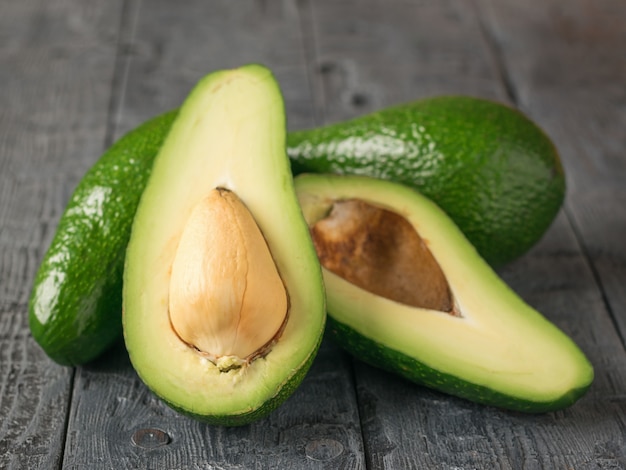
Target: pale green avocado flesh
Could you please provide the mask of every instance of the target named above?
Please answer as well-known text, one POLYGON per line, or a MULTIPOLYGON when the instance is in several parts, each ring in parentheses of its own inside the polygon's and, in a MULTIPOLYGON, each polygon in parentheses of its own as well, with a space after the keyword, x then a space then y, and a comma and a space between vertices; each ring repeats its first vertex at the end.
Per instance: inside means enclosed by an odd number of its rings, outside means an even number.
POLYGON ((593 369, 586 357, 570 338, 512 291, 480 256, 452 221, 433 203, 412 189, 394 183, 358 176, 302 175, 296 178, 296 190, 306 220, 310 227, 323 268, 331 335, 344 347, 358 358, 427 386, 480 403, 527 412, 543 412, 569 406, 585 393, 593 379, 593 369), (369 249, 379 252, 379 265, 369 273, 363 271, 363 263, 370 258, 369 249), (363 222, 364 212, 351 218, 349 212, 355 200, 375 215, 363 222), (403 225, 411 226, 414 237, 408 245, 393 234, 407 230, 403 225), (426 268, 415 269, 418 273, 392 272, 394 264, 405 270, 412 263, 426 268), (412 243, 424 252, 412 261, 413 254, 401 251, 412 243), (411 290, 419 291, 420 283, 428 286, 416 301, 411 290), (363 225, 358 230, 346 229, 346 224, 363 225), (399 287, 394 290, 389 278, 396 278, 399 287))
MULTIPOLYGON (((325 322, 325 302, 321 271, 306 225, 297 202, 285 148, 285 117, 281 93, 272 74, 263 66, 251 65, 239 69, 215 72, 202 79, 188 97, 158 155, 135 217, 126 258, 123 297, 123 325, 125 342, 134 368, 148 387, 172 407, 184 413, 215 424, 240 425, 262 417, 286 399, 303 378, 320 344, 325 322), (183 338, 171 310, 174 297, 173 265, 183 244, 181 240, 194 208, 216 189, 234 193, 246 207, 264 238, 287 296, 288 304, 283 325, 259 352, 242 358, 224 353, 219 357, 208 354, 183 338)), ((218 247, 206 246, 202 250, 219 259, 218 247)), ((222 259, 227 271, 241 259, 222 259)), ((186 285, 184 281, 176 294, 184 300, 186 285)), ((175 266, 175 272, 191 269, 180 263, 175 266)), ((208 229, 213 234, 223 228, 216 224, 208 229)), ((215 292, 223 285, 221 279, 216 284, 215 292)))

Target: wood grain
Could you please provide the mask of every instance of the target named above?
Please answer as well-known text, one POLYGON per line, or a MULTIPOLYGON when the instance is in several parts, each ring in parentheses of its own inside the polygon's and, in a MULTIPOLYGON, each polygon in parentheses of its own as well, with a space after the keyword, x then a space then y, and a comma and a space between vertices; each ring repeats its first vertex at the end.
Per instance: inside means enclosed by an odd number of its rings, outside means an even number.
POLYGON ((0 469, 212 468, 481 469, 626 469, 626 316, 626 248, 626 191, 622 183, 626 175, 626 60, 626 4, 612 0, 549 0, 542 2, 507 0, 341 0, 214 1, 118 0, 105 2, 23 0, 3 3, 0 19, 0 321, 0 469), (545 129, 560 150, 568 178, 566 205, 545 237, 529 254, 499 271, 505 280, 527 301, 569 334, 587 353, 597 372, 590 392, 570 409, 541 415, 525 415, 484 407, 428 390, 359 362, 327 339, 302 386, 283 406, 262 421, 239 428, 215 428, 175 413, 147 390, 130 365, 122 341, 93 364, 73 369, 54 365, 34 342, 28 330, 27 304, 33 277, 74 186, 110 142, 149 117, 178 106, 196 81, 210 71, 257 61, 272 67, 284 92, 290 129, 304 128, 360 115, 390 105, 437 94, 459 93, 496 99, 518 106, 545 129))
POLYGON ((116 114, 118 122, 118 135, 142 122, 148 117, 179 106, 191 89, 200 78, 213 70, 236 67, 249 63, 262 63, 273 71, 281 87, 288 111, 288 127, 292 129, 313 126, 311 113, 312 101, 309 87, 300 22, 299 2, 292 0, 271 1, 245 0, 235 9, 228 0, 207 2, 200 0, 187 0, 176 9, 166 0, 151 0, 129 9, 134 16, 130 24, 132 28, 132 40, 124 44, 125 64, 124 89, 116 91, 122 98, 116 114))
POLYGON ((73 370, 55 365, 44 354, 28 333, 27 304, 33 276, 72 189, 84 171, 102 151, 106 124, 121 2, 113 1, 94 9, 83 2, 68 0, 56 2, 27 0, 3 4, 0 20, 0 150, 0 469, 55 468, 61 463, 73 370))
POLYGON ((339 2, 312 2, 311 14, 314 67, 314 81, 326 123, 342 120, 392 105, 440 94, 465 94, 503 100, 507 99, 506 92, 496 71, 493 57, 480 31, 480 24, 471 3, 446 0, 437 2, 409 1, 352 0, 339 2))

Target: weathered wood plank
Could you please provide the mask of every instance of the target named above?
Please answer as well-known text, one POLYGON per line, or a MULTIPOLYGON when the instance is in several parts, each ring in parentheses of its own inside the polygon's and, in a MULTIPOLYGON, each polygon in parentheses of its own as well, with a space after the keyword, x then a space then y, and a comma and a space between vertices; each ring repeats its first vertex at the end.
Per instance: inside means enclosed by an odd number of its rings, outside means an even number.
MULTIPOLYGON (((152 395, 140 381, 128 361, 122 344, 95 364, 77 369, 63 467, 74 468, 355 468, 365 467, 350 361, 334 344, 325 342, 310 372, 301 387, 286 403, 264 420, 239 428, 212 427, 177 414, 152 395), (167 444, 151 449, 155 434, 142 431, 155 428, 167 434, 167 444), (142 436, 142 444, 132 443, 142 436)), ((294 1, 270 2, 257 1, 231 2, 188 1, 179 7, 166 0, 131 3, 128 12, 136 16, 124 24, 134 25, 131 34, 123 31, 125 56, 123 88, 113 91, 118 98, 115 117, 117 124, 116 136, 153 115, 178 106, 198 79, 210 71, 255 62, 265 63, 274 71, 284 92, 290 128, 313 125, 313 114, 301 33, 299 5, 294 1)))
POLYGON ((625 356, 621 337, 626 338, 623 234, 626 230, 623 150, 626 139, 624 106, 626 73, 622 44, 626 44, 625 5, 616 1, 551 0, 540 5, 510 0, 443 1, 403 0, 238 2, 189 0, 182 3, 163 0, 88 3, 66 0, 51 2, 24 0, 4 3, 0 20, 0 257, 0 468, 15 468, 101 468, 546 468, 626 468, 625 356), (149 117, 179 104, 195 81, 210 70, 260 61, 274 69, 284 89, 291 129, 339 120, 395 103, 440 93, 464 93, 515 102, 553 136, 563 156, 570 186, 565 209, 544 239, 530 254, 500 272, 513 288, 574 338, 589 355, 598 373, 590 393, 571 409, 532 417, 483 407, 421 388, 351 359, 327 340, 304 384, 286 404, 263 421, 234 430, 211 427, 176 414, 145 389, 130 366, 122 343, 94 364, 73 371, 51 363, 29 337, 26 310, 31 280, 73 187, 109 141, 149 117))
POLYGON ((129 9, 136 15, 132 43, 125 44, 126 58, 126 88, 122 94, 121 107, 118 111, 118 135, 142 122, 148 117, 179 106, 195 83, 210 71, 240 66, 249 63, 261 63, 270 67, 277 77, 288 109, 288 127, 292 129, 312 126, 312 100, 309 88, 300 22, 299 2, 293 0, 269 1, 247 1, 235 9, 229 1, 204 2, 195 0, 186 1, 184 7, 172 8, 171 2, 152 0, 148 2, 133 2, 136 6, 129 9))
POLYGON ((95 7, 84 2, 69 0, 54 2, 26 0, 18 2, 4 2, 0 19, 0 180, 0 468, 55 468, 61 463, 73 370, 54 365, 28 334, 27 304, 33 277, 67 200, 79 177, 102 150, 109 99, 109 83, 115 56, 117 27, 121 2, 107 2, 95 7))
MULTIPOLYGON (((595 276, 565 213, 561 215, 543 241, 530 254, 500 272, 508 283, 528 301, 573 337, 587 353, 597 369, 597 379, 588 396, 569 410, 540 416, 526 416, 478 406, 428 391, 356 362, 356 379, 367 458, 370 468, 596 468, 623 465, 624 377, 626 366, 622 347, 595 276)), ((506 7, 492 1, 489 22, 467 2, 367 2, 315 3, 312 9, 317 64, 316 89, 322 97, 320 107, 327 123, 393 104, 433 94, 463 93, 508 101, 519 99, 524 110, 533 112, 553 135, 559 119, 578 119, 578 124, 561 131, 557 144, 578 132, 587 121, 581 118, 590 104, 597 112, 599 123, 618 111, 621 101, 614 102, 613 110, 606 115, 589 101, 579 102, 579 117, 573 118, 570 107, 556 108, 527 83, 518 82, 532 78, 530 64, 542 57, 542 50, 552 51, 551 59, 558 57, 564 45, 544 46, 554 38, 538 35, 532 20, 549 16, 561 3, 548 7, 508 2, 506 7), (497 42, 485 32, 497 27, 497 42), (553 116, 555 129, 549 128, 549 116, 553 116)), ((616 63, 623 52, 615 47, 601 56, 610 63, 594 73, 605 80, 598 82, 610 90, 602 103, 616 96, 616 63)), ((544 69, 543 78, 552 78, 550 90, 557 92, 560 83, 586 65, 567 55, 560 62, 544 57, 545 62, 561 69, 557 78, 544 69)), ((586 210, 595 215, 596 230, 585 232, 583 239, 595 237, 615 223, 610 214, 619 206, 605 198, 606 211, 586 210)), ((566 161, 578 159, 570 144, 562 147, 566 161)), ((615 233, 610 254, 624 253, 616 243, 622 232, 615 233)), ((584 89, 590 99, 597 90, 591 78, 584 89)), ((584 7, 581 1, 569 15, 584 15, 584 7)), ((624 139, 623 127, 611 126, 617 139, 624 139)), ((600 163, 609 173, 613 167, 611 160, 600 163)), ((607 144, 613 150, 621 148, 615 138, 607 144)), ((589 158, 573 164, 591 166, 589 158)), ((577 179, 591 183, 581 171, 577 179)), ((591 128, 595 138, 601 138, 596 129, 591 128)), ((599 67, 603 64, 599 58, 592 63, 599 67)), ((575 201, 569 195, 568 206, 575 201)), ((593 138, 587 145, 594 148, 593 138)))
POLYGON ((484 2, 490 30, 498 43, 523 107, 551 134, 562 154, 568 180, 567 212, 601 285, 622 337, 626 339, 626 318, 620 314, 626 305, 623 286, 626 279, 626 250, 623 243, 626 230, 626 214, 623 209, 626 198, 623 181, 626 176, 626 161, 623 150, 626 144, 626 86, 626 56, 623 49, 626 44, 626 25, 623 20, 626 10, 624 2, 608 1, 594 2, 580 1, 566 7, 552 0, 539 9, 512 2, 484 2))
POLYGON ((339 2, 313 2, 311 9, 313 27, 311 41, 314 45, 314 84, 320 98, 318 106, 323 108, 324 121, 328 123, 356 116, 388 106, 437 94, 467 94, 506 101, 507 96, 495 68, 493 59, 480 32, 475 12, 470 3, 451 0, 432 2, 420 0, 364 1, 351 0, 339 2))

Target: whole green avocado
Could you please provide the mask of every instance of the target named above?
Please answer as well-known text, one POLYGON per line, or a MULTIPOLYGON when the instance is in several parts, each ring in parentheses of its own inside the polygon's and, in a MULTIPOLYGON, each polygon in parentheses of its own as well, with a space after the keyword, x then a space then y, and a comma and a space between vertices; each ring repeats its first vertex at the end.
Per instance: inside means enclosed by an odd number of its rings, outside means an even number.
MULTIPOLYGON (((492 101, 462 96, 441 96, 393 107, 348 121, 320 128, 288 133, 287 148, 294 176, 303 172, 355 174, 391 180, 416 188, 443 208, 462 230, 484 259, 496 267, 523 255, 542 236, 560 209, 565 194, 565 178, 558 154, 550 139, 531 121, 513 108, 492 101)), ((29 305, 29 320, 33 337, 53 360, 64 365, 82 364, 96 358, 119 337, 121 330, 121 292, 125 252, 136 208, 150 173, 153 161, 177 116, 176 109, 153 118, 124 136, 105 152, 79 183, 60 220, 55 235, 35 277, 29 305)))
POLYGON ((75 189, 58 224, 55 234, 36 274, 29 302, 29 322, 32 336, 51 359, 62 365, 79 365, 96 358, 121 335, 122 278, 126 248, 130 235, 132 222, 138 203, 151 171, 153 161, 177 113, 171 112, 154 118, 125 135, 106 151, 84 176, 75 189))

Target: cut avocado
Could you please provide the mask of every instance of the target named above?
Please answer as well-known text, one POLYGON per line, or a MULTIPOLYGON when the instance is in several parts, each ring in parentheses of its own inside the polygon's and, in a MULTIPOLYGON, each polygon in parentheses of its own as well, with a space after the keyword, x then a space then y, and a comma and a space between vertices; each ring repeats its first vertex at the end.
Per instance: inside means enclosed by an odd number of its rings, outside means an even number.
POLYGON ((477 402, 525 412, 540 412, 559 409, 572 404, 587 390, 593 380, 593 368, 572 340, 514 293, 483 260, 457 227, 438 206, 414 190, 394 183, 359 176, 303 175, 296 178, 296 191, 323 267, 331 335, 357 358, 432 388, 477 402))
POLYGON ((136 212, 126 258, 123 297, 123 325, 125 341, 134 369, 151 390, 176 410, 214 424, 240 425, 262 417, 281 403, 303 379, 320 344, 325 324, 325 300, 320 266, 296 198, 285 148, 285 116, 281 93, 269 69, 252 64, 238 69, 215 72, 202 79, 186 100, 155 161, 153 170, 136 212))

